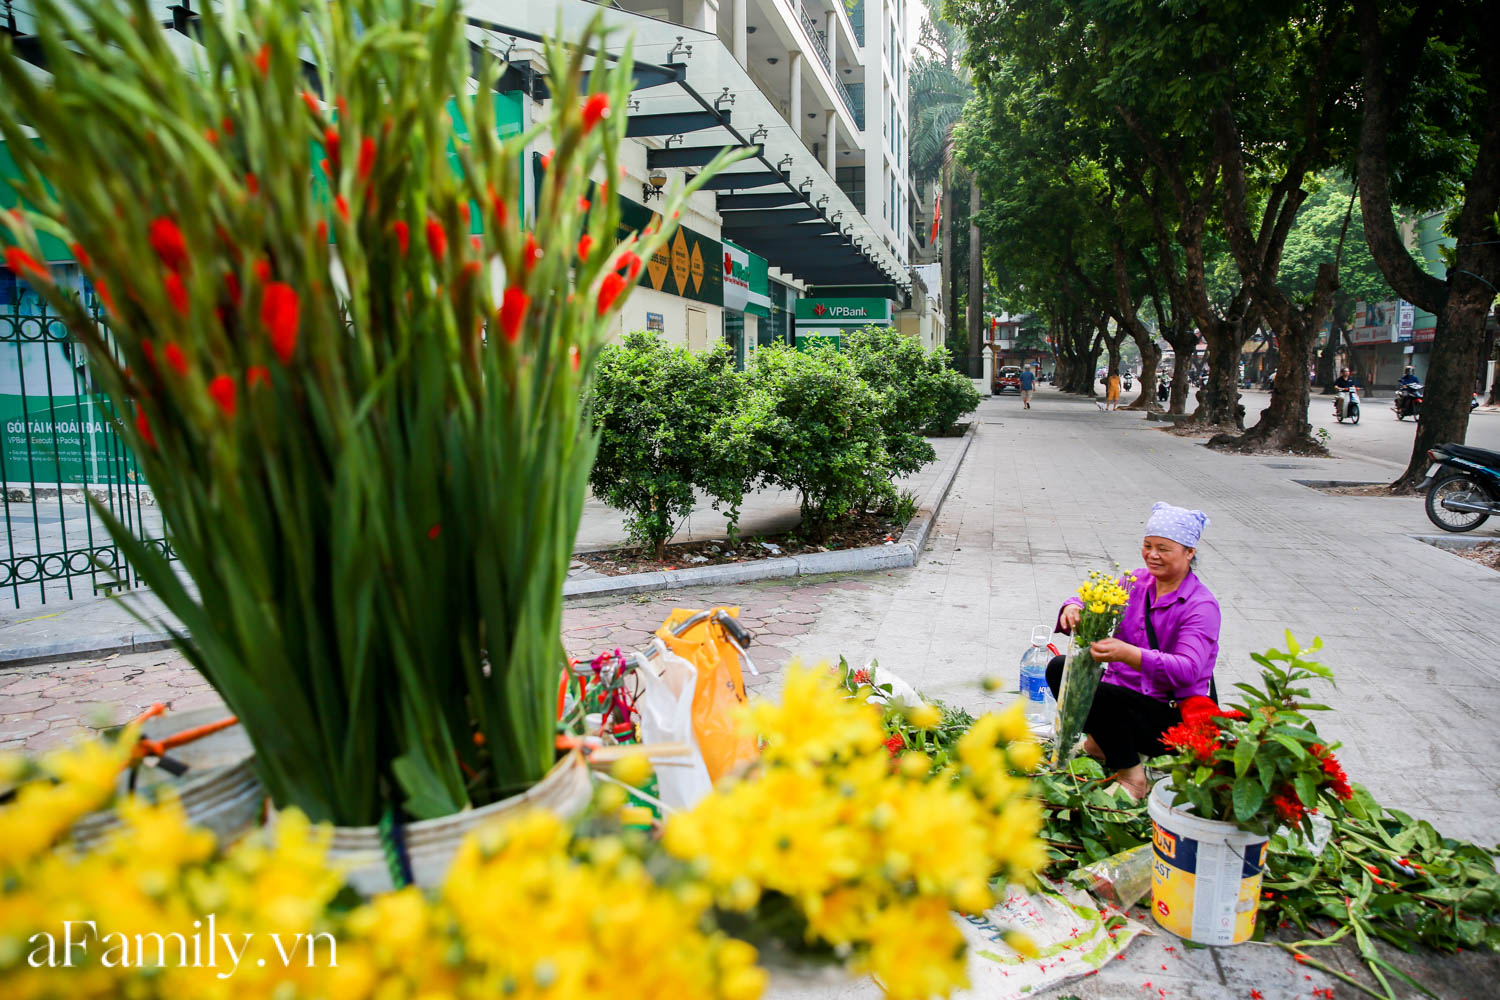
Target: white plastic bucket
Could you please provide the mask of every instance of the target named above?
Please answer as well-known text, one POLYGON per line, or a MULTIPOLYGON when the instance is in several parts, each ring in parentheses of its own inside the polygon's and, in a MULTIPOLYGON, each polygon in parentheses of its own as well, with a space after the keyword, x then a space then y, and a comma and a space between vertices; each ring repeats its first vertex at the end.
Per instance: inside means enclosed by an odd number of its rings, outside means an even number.
MULTIPOLYGON (((191 826, 211 831, 221 846, 232 843, 261 823, 265 793, 254 769, 253 750, 241 726, 235 725, 168 751, 168 756, 189 767, 180 778, 160 768, 141 766, 136 775, 136 792, 148 796, 169 788, 176 793, 191 826)), ((228 711, 222 707, 181 712, 169 712, 145 721, 141 734, 155 740, 223 719, 228 711)), ((123 825, 113 807, 90 813, 79 819, 70 832, 79 849, 90 849, 123 825)), ((119 794, 128 794, 129 771, 120 776, 119 794)))
MULTIPOLYGON (((523 793, 477 808, 449 816, 409 823, 401 828, 415 884, 426 889, 440 886, 464 836, 490 822, 503 821, 521 811, 537 807, 547 808, 565 819, 577 815, 590 801, 592 786, 588 765, 576 750, 558 762, 541 781, 523 793)), ((358 827, 334 827, 327 860, 344 869, 348 884, 366 896, 394 888, 377 825, 358 827)))
POLYGON ((1232 823, 1204 819, 1180 808, 1173 808, 1169 777, 1155 783, 1147 805, 1153 824, 1152 915, 1158 925, 1177 936, 1206 945, 1232 945, 1250 939, 1255 929, 1268 836, 1243 831, 1232 823))

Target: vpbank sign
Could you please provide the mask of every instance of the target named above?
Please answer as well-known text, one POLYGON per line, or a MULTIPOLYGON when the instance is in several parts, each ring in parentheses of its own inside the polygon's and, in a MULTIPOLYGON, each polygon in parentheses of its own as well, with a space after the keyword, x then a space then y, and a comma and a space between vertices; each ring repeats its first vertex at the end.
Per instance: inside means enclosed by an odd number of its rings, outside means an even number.
POLYGON ((846 299, 812 298, 798 300, 796 304, 796 321, 798 330, 817 330, 831 333, 841 330, 873 325, 887 326, 893 323, 892 302, 882 298, 850 298, 846 299))

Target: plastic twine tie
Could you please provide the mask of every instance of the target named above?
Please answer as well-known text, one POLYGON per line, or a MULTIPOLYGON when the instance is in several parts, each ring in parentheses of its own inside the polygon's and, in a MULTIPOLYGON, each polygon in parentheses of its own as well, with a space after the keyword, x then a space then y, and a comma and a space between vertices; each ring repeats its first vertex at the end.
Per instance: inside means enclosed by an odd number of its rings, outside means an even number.
POLYGON ((395 889, 401 889, 413 883, 410 861, 406 848, 403 829, 397 817, 394 805, 387 807, 378 825, 379 838, 389 874, 395 889))

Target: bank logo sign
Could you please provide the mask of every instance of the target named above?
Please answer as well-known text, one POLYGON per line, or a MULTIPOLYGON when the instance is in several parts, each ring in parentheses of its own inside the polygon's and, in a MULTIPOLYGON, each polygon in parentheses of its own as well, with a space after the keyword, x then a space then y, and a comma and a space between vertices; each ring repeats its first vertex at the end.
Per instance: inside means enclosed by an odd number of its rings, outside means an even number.
POLYGON ((796 320, 798 329, 825 329, 830 332, 841 329, 850 329, 865 326, 887 326, 893 323, 892 302, 882 298, 811 298, 798 300, 796 308, 796 320))

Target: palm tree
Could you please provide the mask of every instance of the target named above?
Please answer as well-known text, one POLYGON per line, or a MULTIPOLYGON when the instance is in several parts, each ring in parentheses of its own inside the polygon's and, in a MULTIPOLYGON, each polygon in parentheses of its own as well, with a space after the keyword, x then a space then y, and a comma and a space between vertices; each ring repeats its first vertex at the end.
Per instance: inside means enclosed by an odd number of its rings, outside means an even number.
MULTIPOLYGON (((915 189, 922 190, 930 183, 939 182, 941 193, 941 256, 948 281, 946 309, 950 329, 958 320, 960 278, 953 252, 952 222, 956 211, 954 184, 953 132, 973 91, 961 59, 965 43, 961 32, 941 16, 942 0, 923 0, 926 12, 909 81, 909 163, 915 189)), ((978 363, 981 317, 979 307, 970 307, 968 349, 971 365, 978 363)), ((979 233, 971 211, 969 255, 972 287, 974 262, 979 260, 979 233)), ((970 208, 978 209, 977 181, 970 177, 970 208)), ((982 303, 982 288, 970 287, 969 303, 982 303)))

